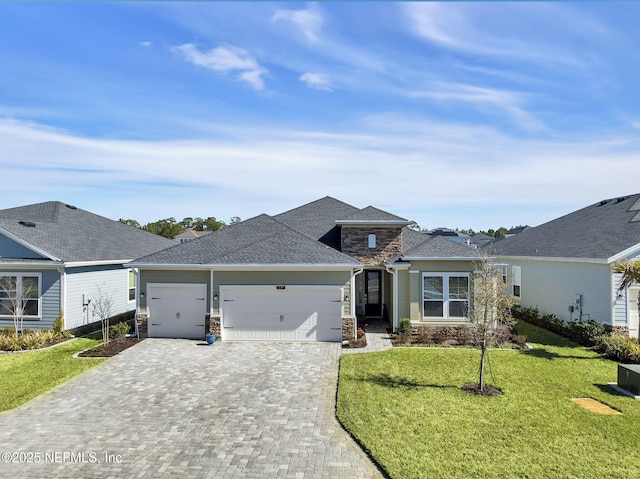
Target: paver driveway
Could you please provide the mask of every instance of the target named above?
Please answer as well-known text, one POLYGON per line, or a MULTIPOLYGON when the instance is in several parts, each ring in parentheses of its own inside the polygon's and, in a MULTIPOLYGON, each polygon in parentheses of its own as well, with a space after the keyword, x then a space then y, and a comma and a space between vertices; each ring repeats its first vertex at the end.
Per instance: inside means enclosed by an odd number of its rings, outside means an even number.
POLYGON ((340 348, 339 344, 221 343, 209 348, 198 341, 148 339, 20 408, 0 414, 0 452, 4 452, 0 466, 0 478, 151 478, 168 477, 203 478, 296 478, 381 477, 379 472, 340 426, 334 416, 335 389, 340 348), (19 463, 30 459, 39 463, 19 463), (5 452, 17 453, 10 458, 5 452))

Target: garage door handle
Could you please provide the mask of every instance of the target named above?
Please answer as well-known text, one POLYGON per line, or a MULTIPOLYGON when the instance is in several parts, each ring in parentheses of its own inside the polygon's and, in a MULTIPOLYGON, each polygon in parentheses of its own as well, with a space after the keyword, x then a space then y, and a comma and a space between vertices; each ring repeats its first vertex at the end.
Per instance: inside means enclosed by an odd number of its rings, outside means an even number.
POLYGON ((224 326, 223 329, 234 329, 234 327, 224 326))
POLYGON ((200 325, 195 325, 199 327, 203 327, 206 325, 202 324, 198 324, 200 325))
POLYGON ((341 303, 344 301, 340 300, 333 300, 331 302, 337 303, 341 303))
POLYGON ((152 326, 159 326, 162 324, 160 323, 151 323, 152 326))
POLYGON ((330 328, 333 330, 340 330, 343 328, 330 328))

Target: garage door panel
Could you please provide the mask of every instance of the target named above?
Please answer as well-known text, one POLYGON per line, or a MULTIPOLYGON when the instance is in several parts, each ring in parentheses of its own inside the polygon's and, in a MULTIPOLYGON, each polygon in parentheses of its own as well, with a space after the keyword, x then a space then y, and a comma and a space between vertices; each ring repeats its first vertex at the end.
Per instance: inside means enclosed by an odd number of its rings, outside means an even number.
POLYGON ((149 336, 154 337, 201 338, 204 336, 206 308, 206 285, 149 285, 148 289, 149 329, 149 336))
POLYGON ((273 286, 268 288, 224 288, 223 316, 223 339, 240 340, 249 340, 253 339, 295 341, 341 341, 341 318, 342 306, 340 289, 335 287, 312 289, 308 288, 298 289, 289 287, 280 291, 273 286))

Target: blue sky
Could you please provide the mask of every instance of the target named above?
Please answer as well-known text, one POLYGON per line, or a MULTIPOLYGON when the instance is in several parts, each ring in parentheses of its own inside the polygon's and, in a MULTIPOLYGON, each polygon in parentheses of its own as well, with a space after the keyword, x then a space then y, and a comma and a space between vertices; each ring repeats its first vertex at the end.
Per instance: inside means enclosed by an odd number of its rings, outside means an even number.
POLYGON ((637 33, 640 4, 631 2, 537 3, 291 3, 179 2, 147 3, 0 3, 0 169, 2 177, 0 209, 48 200, 63 201, 111 218, 134 218, 143 223, 167 217, 214 216, 227 222, 232 215, 245 219, 261 213, 275 214, 328 195, 360 207, 373 205, 413 220, 426 228, 443 226, 482 229, 521 224, 537 225, 602 199, 640 192, 640 37, 637 33))

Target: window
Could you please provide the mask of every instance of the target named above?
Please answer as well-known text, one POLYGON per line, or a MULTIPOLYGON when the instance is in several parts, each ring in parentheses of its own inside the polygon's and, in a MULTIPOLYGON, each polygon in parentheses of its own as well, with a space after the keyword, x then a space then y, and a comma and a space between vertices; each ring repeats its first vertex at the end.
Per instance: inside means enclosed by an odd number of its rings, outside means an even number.
POLYGON ((368 239, 368 247, 372 249, 376 247, 376 235, 374 234, 369 234, 368 239))
POLYGON ((520 298, 521 296, 521 266, 512 266, 512 280, 513 292, 513 296, 520 298))
POLYGON ((40 315, 40 274, 34 274, 4 273, 0 275, 0 316, 4 317, 8 316, 10 317, 17 316, 27 318, 38 318, 40 315))
POLYGON ((444 319, 463 318, 467 318, 470 291, 469 280, 469 275, 460 273, 441 273, 437 274, 429 273, 423 273, 423 318, 440 318, 444 319))
POLYGON ((136 277, 135 273, 131 270, 129 270, 128 289, 128 300, 130 301, 134 301, 135 299, 136 285, 136 277))

